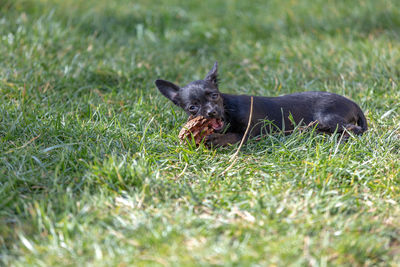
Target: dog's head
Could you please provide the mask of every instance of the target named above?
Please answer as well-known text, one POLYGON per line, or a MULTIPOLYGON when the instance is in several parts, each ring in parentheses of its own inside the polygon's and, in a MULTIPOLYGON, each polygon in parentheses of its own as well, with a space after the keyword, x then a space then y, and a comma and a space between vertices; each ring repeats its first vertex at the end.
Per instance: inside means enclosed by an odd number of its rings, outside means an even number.
POLYGON ((218 77, 217 70, 218 66, 216 62, 210 72, 206 75, 205 79, 192 82, 183 87, 180 87, 171 82, 163 80, 156 80, 155 83, 160 92, 178 106, 185 110, 188 115, 199 116, 203 116, 209 118, 215 118, 216 123, 212 126, 216 131, 221 130, 224 125, 224 112, 223 99, 218 89, 218 77))

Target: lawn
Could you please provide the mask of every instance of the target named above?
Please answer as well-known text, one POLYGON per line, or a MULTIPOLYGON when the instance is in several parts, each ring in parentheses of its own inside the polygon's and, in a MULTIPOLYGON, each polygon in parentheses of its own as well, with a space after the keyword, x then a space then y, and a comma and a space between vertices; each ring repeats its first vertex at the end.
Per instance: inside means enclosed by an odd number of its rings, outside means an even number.
POLYGON ((272 0, 268 1, 214 0, 190 1, 135 0, 0 0, 0 265, 32 266, 216 266, 327 266, 336 265, 359 266, 398 266, 400 257, 400 0, 328 0, 272 0), (312 131, 300 132, 287 136, 276 134, 251 141, 242 148, 234 165, 225 175, 221 175, 238 146, 209 150, 202 146, 198 148, 179 143, 178 133, 186 118, 185 114, 160 94, 154 84, 154 79, 161 78, 183 85, 193 80, 203 78, 217 59, 220 65, 220 88, 221 92, 274 96, 300 91, 320 90, 342 94, 356 101, 365 112, 370 128, 362 137, 352 137, 345 143, 338 142, 338 136, 318 135, 312 131))

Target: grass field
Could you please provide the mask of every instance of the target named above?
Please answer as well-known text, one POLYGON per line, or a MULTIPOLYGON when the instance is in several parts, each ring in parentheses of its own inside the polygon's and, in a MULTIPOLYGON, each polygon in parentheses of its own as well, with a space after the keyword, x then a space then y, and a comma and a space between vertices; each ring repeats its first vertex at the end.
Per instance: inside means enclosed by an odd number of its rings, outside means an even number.
POLYGON ((260 266, 327 266, 336 265, 359 266, 400 266, 400 2, 396 0, 334 1, 327 0, 279 1, 204 0, 200 1, 96 0, 0 0, 0 265, 17 266, 125 266, 134 265, 189 266, 193 265, 260 266), (220 175, 229 165, 237 146, 214 150, 180 145, 177 135, 187 117, 156 90, 153 81, 159 77, 182 85, 205 76, 216 59, 220 64, 221 92, 275 96, 297 91, 320 90, 343 94, 360 104, 369 121, 369 132, 340 145, 338 137, 296 132, 291 136, 271 135, 243 146, 235 166, 224 176, 220 175))

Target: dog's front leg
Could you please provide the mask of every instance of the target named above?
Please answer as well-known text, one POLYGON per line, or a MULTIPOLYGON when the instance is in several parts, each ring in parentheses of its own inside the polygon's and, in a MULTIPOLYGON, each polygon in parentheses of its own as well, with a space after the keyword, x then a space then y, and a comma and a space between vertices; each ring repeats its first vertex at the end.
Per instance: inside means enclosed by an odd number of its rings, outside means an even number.
POLYGON ((238 142, 242 139, 243 135, 236 133, 229 133, 223 134, 215 133, 206 137, 206 142, 204 143, 208 146, 215 147, 226 146, 232 144, 234 144, 238 142))

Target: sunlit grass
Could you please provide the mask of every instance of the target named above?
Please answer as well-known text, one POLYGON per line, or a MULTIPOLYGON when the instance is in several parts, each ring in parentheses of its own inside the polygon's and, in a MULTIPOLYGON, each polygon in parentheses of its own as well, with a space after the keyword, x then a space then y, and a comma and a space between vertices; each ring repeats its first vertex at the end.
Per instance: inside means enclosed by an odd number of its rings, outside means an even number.
POLYGON ((241 266, 290 265, 396 265, 400 260, 400 154, 400 89, 400 5, 396 0, 367 1, 151 1, 7 0, 0 3, 0 262, 15 266, 40 265, 92 265, 96 266, 131 265, 237 265, 241 266), (237 162, 225 176, 221 176, 237 146, 213 150, 180 144, 177 135, 186 118, 184 114, 159 94, 152 81, 160 77, 182 85, 205 75, 216 59, 220 64, 221 91, 233 93, 275 96, 296 91, 319 90, 342 94, 358 102, 366 114, 370 130, 365 134, 340 144, 338 136, 317 135, 311 131, 297 132, 290 136, 274 135, 251 141, 242 148, 237 162))

